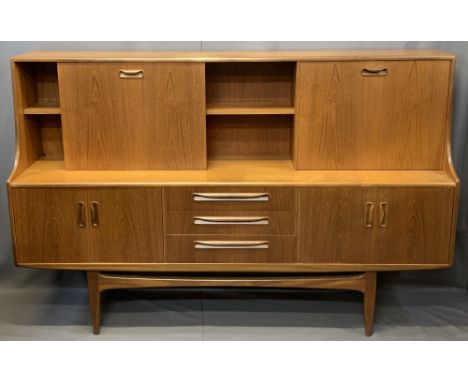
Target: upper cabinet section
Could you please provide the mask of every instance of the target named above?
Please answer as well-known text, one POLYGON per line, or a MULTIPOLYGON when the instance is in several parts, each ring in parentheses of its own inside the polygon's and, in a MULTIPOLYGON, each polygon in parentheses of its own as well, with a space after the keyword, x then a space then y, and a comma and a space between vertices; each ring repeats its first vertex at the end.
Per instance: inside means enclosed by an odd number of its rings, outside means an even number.
POLYGON ((298 63, 296 81, 296 122, 295 126, 296 160, 296 169, 442 169, 446 155, 446 147, 452 61, 448 60, 406 60, 402 61, 309 62, 298 63))
POLYGON ((161 169, 206 169, 205 103, 204 63, 136 63, 58 63, 58 71, 62 116, 65 168, 72 170, 138 170, 161 169))

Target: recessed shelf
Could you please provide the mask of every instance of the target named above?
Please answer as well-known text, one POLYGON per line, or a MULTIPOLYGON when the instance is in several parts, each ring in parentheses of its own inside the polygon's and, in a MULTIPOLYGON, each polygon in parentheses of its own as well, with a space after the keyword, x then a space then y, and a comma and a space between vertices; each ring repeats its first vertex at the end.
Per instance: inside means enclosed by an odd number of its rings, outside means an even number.
POLYGON ((294 114, 294 107, 258 102, 215 102, 207 105, 206 115, 211 115, 290 115, 294 114))
POLYGON ((61 114, 60 106, 59 106, 58 102, 39 102, 35 104, 24 109, 24 114, 27 115, 56 115, 61 114))

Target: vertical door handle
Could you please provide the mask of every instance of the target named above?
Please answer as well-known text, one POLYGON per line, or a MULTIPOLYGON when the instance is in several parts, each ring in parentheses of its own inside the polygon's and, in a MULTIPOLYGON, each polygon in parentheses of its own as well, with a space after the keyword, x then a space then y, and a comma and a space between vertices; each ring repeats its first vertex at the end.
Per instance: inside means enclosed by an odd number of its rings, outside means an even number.
POLYGON ((95 201, 93 201, 90 203, 91 221, 91 226, 95 228, 99 226, 99 203, 95 201))
POLYGON ((367 228, 371 228, 373 227, 374 219, 373 215, 374 207, 374 203, 372 202, 367 202, 365 203, 364 214, 364 226, 367 228))
POLYGON ((380 202, 379 205, 379 227, 383 228, 387 227, 388 223, 388 216, 387 218, 388 212, 388 202, 380 202))
POLYGON ((79 202, 77 202, 77 224, 78 228, 82 228, 86 227, 85 205, 85 203, 81 201, 79 202))

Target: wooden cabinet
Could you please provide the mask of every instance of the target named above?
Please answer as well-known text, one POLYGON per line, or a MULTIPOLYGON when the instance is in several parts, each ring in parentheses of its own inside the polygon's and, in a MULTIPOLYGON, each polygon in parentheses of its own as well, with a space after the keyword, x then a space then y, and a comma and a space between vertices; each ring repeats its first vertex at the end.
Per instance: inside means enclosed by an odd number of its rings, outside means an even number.
POLYGON ((65 163, 66 168, 72 170, 177 169, 204 169, 206 164, 204 67, 202 63, 59 63, 58 73, 62 114, 65 163))
POLYGON ((108 189, 66 188, 31 188, 29 189, 14 189, 11 194, 13 219, 22 223, 15 225, 14 232, 16 247, 16 258, 19 263, 121 263, 127 262, 140 263, 163 262, 162 207, 160 188, 112 188, 108 189))
POLYGON ((447 61, 409 61, 372 61, 299 63, 297 68, 296 97, 296 164, 298 169, 429 169, 442 168, 445 158, 445 147, 439 143, 445 140, 449 97, 447 86, 451 75, 451 63, 447 61))
POLYGON ((449 262, 449 247, 451 236, 451 225, 454 191, 448 188, 330 187, 302 188, 299 194, 299 248, 300 260, 304 262, 336 263, 385 264, 445 264, 449 262))
POLYGON ((242 286, 352 289, 364 293, 366 334, 371 333, 377 271, 447 268, 452 264, 460 183, 451 163, 450 142, 451 99, 455 57, 447 52, 425 51, 259 52, 40 52, 16 56, 12 61, 17 139, 16 163, 7 184, 16 264, 24 267, 87 270, 94 331, 99 329, 99 293, 107 289, 134 287, 242 286), (145 272, 140 276, 109 273, 126 272, 145 272))

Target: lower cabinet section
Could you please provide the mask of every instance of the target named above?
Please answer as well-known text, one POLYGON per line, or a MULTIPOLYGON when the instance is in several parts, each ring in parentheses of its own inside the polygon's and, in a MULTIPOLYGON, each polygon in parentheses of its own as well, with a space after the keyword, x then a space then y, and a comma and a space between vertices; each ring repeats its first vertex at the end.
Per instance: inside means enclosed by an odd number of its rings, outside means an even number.
POLYGON ((327 186, 288 188, 236 188, 231 186, 227 189, 205 187, 200 191, 191 187, 164 188, 164 195, 161 187, 108 187, 10 188, 16 259, 21 265, 63 263, 84 264, 104 263, 122 265, 148 263, 163 263, 306 264, 344 264, 344 271, 347 264, 385 265, 428 264, 445 266, 451 263, 450 247, 454 189, 447 187, 401 187, 327 186))
POLYGON ((298 232, 299 254, 299 261, 305 263, 345 263, 380 264, 449 264, 451 260, 449 251, 452 226, 452 215, 454 196, 454 188, 422 187, 312 187, 299 190, 299 228, 298 232))
POLYGON ((228 235, 166 235, 166 261, 171 263, 297 263, 296 236, 286 236, 228 235))
POLYGON ((134 263, 163 262, 163 233, 161 188, 15 188, 11 192, 11 202, 13 219, 22 223, 14 225, 15 256, 18 263, 134 263))

